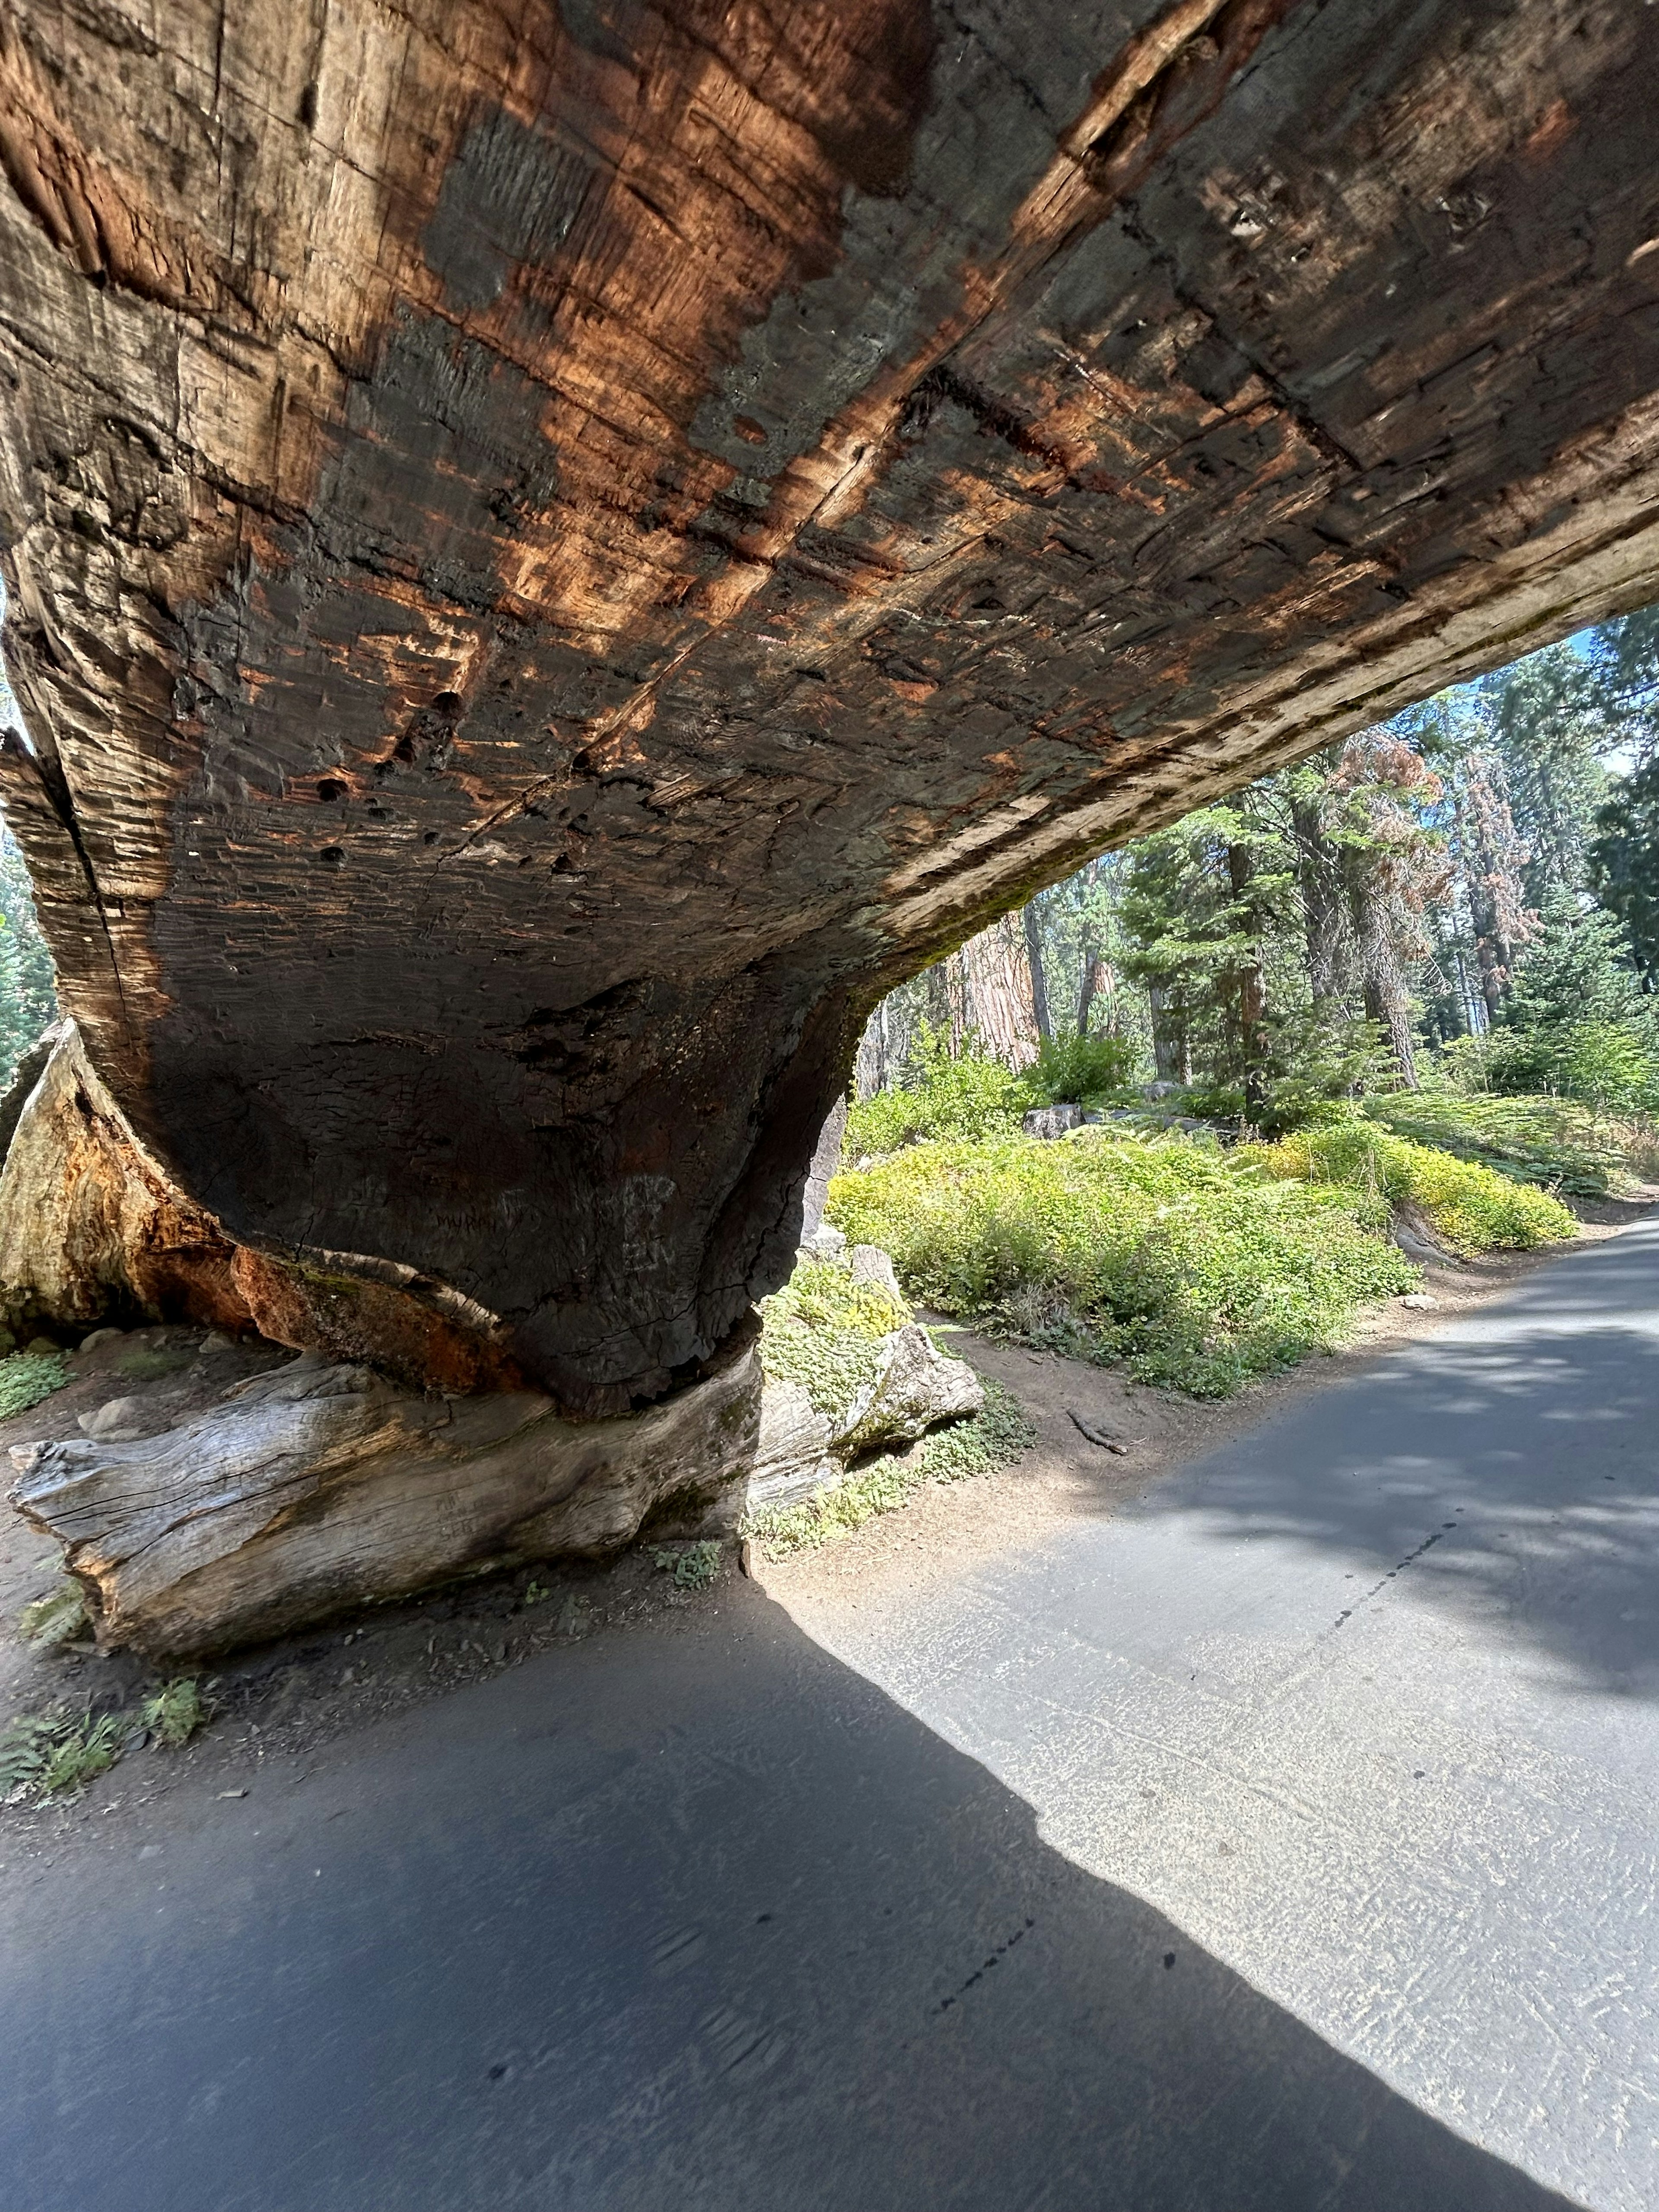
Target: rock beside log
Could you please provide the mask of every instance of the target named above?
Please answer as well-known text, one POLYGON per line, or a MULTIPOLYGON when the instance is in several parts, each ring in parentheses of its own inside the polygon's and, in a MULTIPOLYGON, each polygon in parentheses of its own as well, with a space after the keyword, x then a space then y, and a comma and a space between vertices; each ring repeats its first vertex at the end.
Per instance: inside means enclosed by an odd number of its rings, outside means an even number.
POLYGON ((760 1369, 752 1345, 725 1369, 641 1413, 605 1420, 566 1422, 546 1397, 527 1391, 448 1399, 403 1393, 364 1366, 334 1364, 313 1352, 236 1388, 223 1404, 148 1439, 77 1439, 14 1448, 20 1476, 11 1499, 33 1526, 64 1542, 66 1567, 85 1587, 100 1644, 132 1644, 159 1656, 200 1652, 284 1632, 366 1601, 399 1595, 459 1575, 567 1553, 599 1555, 628 1542, 648 1513, 672 1502, 688 1517, 705 1520, 727 1497, 734 1521, 741 1478, 754 1463, 760 1424, 760 1369))
POLYGON ((804 1251, 802 1268, 782 1293, 767 1303, 760 1351, 766 1373, 757 1455, 745 1487, 746 1510, 791 1504, 838 1485, 858 1461, 885 1445, 912 1442, 943 1422, 972 1416, 984 1407, 983 1385, 968 1364, 940 1352, 927 1329, 915 1321, 898 1286, 890 1255, 875 1245, 844 1246, 804 1251))

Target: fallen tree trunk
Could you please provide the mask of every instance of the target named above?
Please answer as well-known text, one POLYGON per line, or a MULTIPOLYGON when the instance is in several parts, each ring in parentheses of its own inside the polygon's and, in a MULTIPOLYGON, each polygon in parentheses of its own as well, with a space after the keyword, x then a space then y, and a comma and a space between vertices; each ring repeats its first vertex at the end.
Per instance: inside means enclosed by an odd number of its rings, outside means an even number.
POLYGON ((983 1389, 966 1363, 941 1354, 900 1297, 888 1256, 872 1246, 838 1255, 829 1230, 811 1259, 886 1293, 896 1325, 871 1344, 863 1379, 832 1403, 763 1367, 764 1340, 750 1340, 705 1377, 640 1413, 569 1421, 545 1395, 521 1389, 460 1396, 410 1394, 362 1363, 340 1363, 317 1351, 232 1388, 221 1403, 148 1437, 127 1426, 145 1407, 124 1398, 83 1419, 84 1437, 15 1446, 13 1504, 39 1529, 64 1544, 64 1570, 81 1582, 100 1644, 135 1645, 160 1657, 211 1650, 294 1630, 368 1601, 403 1596, 443 1580, 562 1555, 601 1555, 629 1542, 649 1516, 667 1533, 710 1534, 733 1529, 745 1510, 792 1503, 837 1483, 866 1455, 981 1410, 983 1389))
POLYGON ((410 1396, 362 1366, 334 1364, 314 1352, 238 1387, 223 1405, 149 1439, 72 1439, 14 1448, 20 1478, 11 1499, 34 1527, 64 1541, 66 1568, 86 1589, 99 1642, 175 1656, 276 1635, 371 1599, 402 1595, 447 1578, 564 1553, 600 1555, 629 1541, 647 1514, 673 1500, 683 1521, 734 1520, 742 1503, 741 1479, 755 1456, 762 1379, 752 1345, 720 1371, 645 1413, 606 1420, 564 1422, 545 1395, 523 1391, 458 1399, 410 1396))

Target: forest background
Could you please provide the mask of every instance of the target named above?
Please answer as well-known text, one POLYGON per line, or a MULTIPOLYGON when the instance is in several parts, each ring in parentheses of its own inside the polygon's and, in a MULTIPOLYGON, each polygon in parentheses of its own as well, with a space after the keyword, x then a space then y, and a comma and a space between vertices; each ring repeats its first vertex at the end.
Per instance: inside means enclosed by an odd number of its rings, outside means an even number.
MULTIPOLYGON (((877 1011, 859 1056, 856 1096, 933 1090, 973 1119, 974 1073, 957 1061, 1026 1072, 1028 1097, 1099 1103, 1152 1080, 1179 1086, 1188 1112, 1276 1135, 1345 1097, 1421 1091, 1557 1097, 1637 1112, 1659 1102, 1659 607, 1602 625, 1431 700, 1091 863, 895 992, 877 1011)), ((860 1117, 872 1143, 887 1127, 879 1112, 860 1117)))

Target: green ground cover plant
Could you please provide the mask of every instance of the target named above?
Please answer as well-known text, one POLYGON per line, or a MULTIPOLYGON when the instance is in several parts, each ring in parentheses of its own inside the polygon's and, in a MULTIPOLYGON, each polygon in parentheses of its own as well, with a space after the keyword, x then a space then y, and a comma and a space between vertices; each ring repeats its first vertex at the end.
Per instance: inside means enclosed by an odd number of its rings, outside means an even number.
POLYGON ((841 1484, 793 1505, 763 1509, 744 1520, 742 1534, 759 1542, 769 1557, 779 1559, 816 1548, 860 1527, 874 1516, 904 1504, 925 1482, 959 1480, 989 1473, 1017 1458, 1035 1440, 1036 1430, 1013 1395, 989 1377, 981 1376, 986 1402, 981 1413, 930 1433, 906 1451, 885 1454, 849 1474, 841 1484))
POLYGON ((1018 1133, 1024 1114, 1032 1107, 1063 1103, 1096 1108, 1132 1097, 1138 1049, 1133 1042, 1109 1034, 1080 1036, 1073 1030, 1043 1040, 1036 1061, 1018 1074, 968 1039, 958 1057, 951 1057, 948 1031, 921 1026, 913 1042, 903 1085, 854 1103, 850 1108, 842 1147, 848 1158, 886 1155, 914 1142, 1018 1133))
POLYGON ((881 1243, 891 1254, 907 1292, 934 1308, 1079 1357, 1126 1361, 1139 1380, 1175 1385, 1200 1396, 1224 1396, 1245 1380, 1341 1341, 1361 1304, 1412 1287, 1417 1270, 1376 1231, 1387 1218, 1375 1193, 1334 1182, 1293 1182, 1206 1141, 1144 1138, 1090 1129, 1054 1144, 999 1138, 975 1144, 918 1145, 864 1171, 841 1175, 831 1186, 830 1216, 850 1237, 881 1243))
POLYGON ((1358 1194, 1361 1218, 1383 1227, 1394 1208, 1413 1207, 1425 1217, 1443 1244, 1462 1257, 1498 1249, 1524 1249, 1573 1237, 1577 1226, 1567 1208, 1549 1193, 1439 1148, 1417 1144, 1359 1115, 1304 1128, 1273 1144, 1240 1147, 1240 1167, 1258 1164, 1270 1175, 1313 1188, 1335 1188, 1358 1194))
POLYGON ((137 1710, 94 1716, 65 1709, 15 1717, 0 1730, 0 1807, 43 1804, 54 1797, 72 1796, 147 1739, 165 1748, 176 1748, 187 1742, 211 1716, 212 1707, 196 1678, 175 1678, 141 1703, 137 1710))
POLYGON ((1366 1098, 1365 1115, 1405 1138, 1479 1163, 1512 1178, 1575 1197, 1600 1198, 1659 1176, 1659 1121, 1646 1115, 1606 1110, 1576 1100, 1552 1096, 1505 1096, 1427 1087, 1420 1091, 1366 1098))
POLYGON ((22 1717, 10 1723, 0 1735, 0 1805, 10 1806, 75 1793, 117 1761, 127 1725, 119 1716, 107 1715, 95 1720, 87 1714, 60 1713, 22 1717))
POLYGON ((0 1421, 27 1410, 71 1381, 64 1356, 54 1353, 15 1352, 0 1360, 0 1421))
POLYGON ((784 1288, 763 1302, 762 1365, 769 1376, 800 1384, 818 1411, 836 1420, 878 1372, 880 1341, 911 1320, 910 1311, 878 1284, 854 1281, 847 1268, 825 1261, 801 1263, 784 1288))

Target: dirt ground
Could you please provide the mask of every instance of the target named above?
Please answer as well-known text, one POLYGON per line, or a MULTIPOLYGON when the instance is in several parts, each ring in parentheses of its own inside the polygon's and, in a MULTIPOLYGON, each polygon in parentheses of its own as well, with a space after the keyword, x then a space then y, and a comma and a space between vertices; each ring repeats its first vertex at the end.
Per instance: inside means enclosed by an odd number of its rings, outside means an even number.
MULTIPOLYGON (((645 1544, 605 1563, 559 1562, 450 1586, 404 1603, 375 1607, 316 1630, 205 1662, 198 1671, 216 1708, 213 1722, 185 1749, 138 1748, 70 1802, 0 1811, 0 1871, 22 1877, 123 1807, 153 1802, 183 1785, 245 1791, 270 1760, 290 1777, 325 1741, 550 1650, 678 1609, 718 1607, 721 1582, 739 1570, 728 1554, 714 1584, 700 1592, 678 1589, 645 1544)), ((1436 1301, 1426 1311, 1392 1302, 1365 1316, 1352 1346, 1211 1405, 1130 1382, 1117 1372, 959 1332, 951 1344, 1018 1397, 1038 1429, 1036 1442, 1015 1466, 970 1482, 924 1485, 904 1505, 817 1551, 776 1562, 750 1557, 750 1570, 777 1598, 856 1606, 866 1593, 926 1589, 1068 1516, 1110 1513, 1169 1469, 1259 1424, 1293 1399, 1346 1377, 1388 1347, 1433 1333, 1552 1261, 1547 1251, 1427 1267, 1419 1291, 1436 1301), (1089 1440, 1072 1414, 1122 1449, 1089 1440)), ((119 1396, 140 1401, 131 1424, 149 1433, 210 1402, 232 1383, 292 1356, 268 1345, 233 1344, 199 1330, 169 1327, 115 1336, 70 1357, 71 1386, 0 1426, 0 1447, 79 1434, 78 1419, 119 1396)), ((162 1677, 132 1653, 100 1654, 87 1640, 47 1652, 27 1650, 15 1633, 21 1608, 56 1585, 58 1547, 0 1507, 0 1728, 16 1715, 64 1708, 131 1711, 162 1677)), ((1658 1190, 1641 1201, 1589 1206, 1580 1243, 1609 1237, 1659 1202, 1658 1190)))

